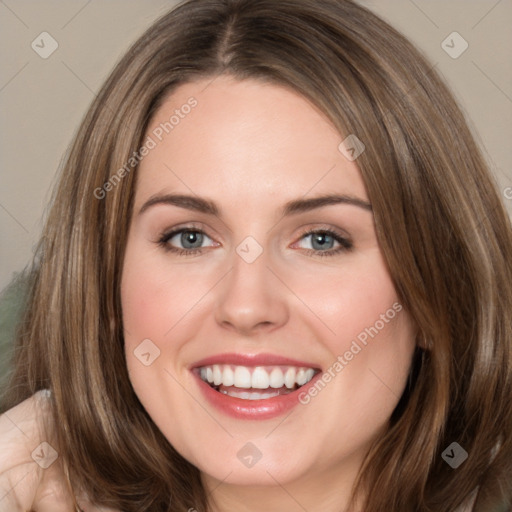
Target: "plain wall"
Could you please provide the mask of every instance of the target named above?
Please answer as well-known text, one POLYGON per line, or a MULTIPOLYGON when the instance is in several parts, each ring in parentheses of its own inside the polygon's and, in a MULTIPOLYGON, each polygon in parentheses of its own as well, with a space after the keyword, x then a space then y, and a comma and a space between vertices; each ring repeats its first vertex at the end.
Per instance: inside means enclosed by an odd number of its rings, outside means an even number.
MULTIPOLYGON (((158 0, 98 0, 66 1, 6 0, 0 3, 0 51, 1 59, 0 90, 1 125, 0 150, 1 179, 0 200, 0 290, 30 261, 35 243, 41 231, 43 217, 58 166, 88 106, 116 61, 134 40, 157 18, 177 2, 158 0), (49 40, 42 44, 38 35, 46 31, 58 42, 58 49, 45 60, 31 47, 32 42, 49 49, 49 40)), ((512 0, 361 0, 401 31, 420 47, 449 83, 466 112, 499 181, 503 199, 512 214, 512 30, 512 0), (455 60, 440 45, 454 31, 459 33, 470 46, 455 60)), ((462 41, 449 39, 448 43, 455 52, 462 41)))

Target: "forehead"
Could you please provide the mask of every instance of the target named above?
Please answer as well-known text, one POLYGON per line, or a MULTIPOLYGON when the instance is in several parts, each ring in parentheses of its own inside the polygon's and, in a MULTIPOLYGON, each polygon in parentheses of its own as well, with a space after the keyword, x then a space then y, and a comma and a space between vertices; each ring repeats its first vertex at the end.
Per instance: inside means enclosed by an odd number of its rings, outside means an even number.
POLYGON ((167 97, 155 114, 146 133, 155 145, 143 159, 139 168, 137 200, 162 191, 170 192, 177 191, 218 197, 247 204, 252 201, 268 202, 273 198, 283 199, 300 197, 310 193, 348 193, 367 199, 364 183, 356 164, 346 159, 338 149, 343 138, 325 116, 305 98, 288 88, 252 80, 241 81, 223 76, 182 85, 167 97))

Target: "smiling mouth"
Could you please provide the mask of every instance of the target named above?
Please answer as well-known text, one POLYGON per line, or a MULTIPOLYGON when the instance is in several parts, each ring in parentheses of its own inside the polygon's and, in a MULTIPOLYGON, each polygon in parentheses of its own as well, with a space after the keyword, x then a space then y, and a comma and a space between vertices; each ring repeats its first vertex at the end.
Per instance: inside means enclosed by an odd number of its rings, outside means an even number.
POLYGON ((248 400, 259 400, 272 398, 281 395, 290 394, 309 382, 320 370, 315 368, 288 366, 258 366, 254 367, 224 364, 216 364, 199 367, 196 370, 200 378, 217 392, 236 398, 248 400))

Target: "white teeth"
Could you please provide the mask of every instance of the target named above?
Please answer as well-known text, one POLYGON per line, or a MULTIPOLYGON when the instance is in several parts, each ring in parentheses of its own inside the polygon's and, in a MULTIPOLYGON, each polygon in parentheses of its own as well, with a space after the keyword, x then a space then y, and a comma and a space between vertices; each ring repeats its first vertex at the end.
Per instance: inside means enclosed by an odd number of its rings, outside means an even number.
POLYGON ((287 370, 284 377, 285 382, 285 386, 290 389, 294 387, 295 383, 296 372, 295 368, 290 367, 287 370))
POLYGON ((216 364, 211 366, 200 367, 199 373, 202 380, 216 386, 222 385, 228 387, 232 387, 248 389, 279 389, 285 386, 289 389, 293 389, 297 386, 302 386, 311 380, 315 374, 314 368, 302 368, 277 366, 263 367, 249 367, 230 365, 216 364))
MULTIPOLYGON (((296 375, 296 380, 297 384, 301 386, 306 383, 306 373, 305 369, 301 368, 299 370, 296 375)), ((214 374, 215 376, 215 371, 214 374)))
POLYGON ((284 386, 284 378, 282 370, 279 368, 274 368, 271 372, 269 381, 271 389, 272 388, 280 388, 284 386))
POLYGON ((228 386, 233 386, 234 384, 234 373, 230 366, 226 365, 225 364, 223 373, 222 380, 223 385, 228 386))
POLYGON ((234 386, 240 388, 251 388, 251 374, 248 368, 241 366, 236 366, 234 373, 234 386))
POLYGON ((315 372, 312 368, 301 368, 297 373, 296 377, 296 381, 299 386, 301 386, 305 384, 310 381, 313 377, 315 372))
POLYGON ((213 383, 216 385, 220 385, 222 381, 222 371, 219 365, 213 365, 213 383))
POLYGON ((264 369, 260 367, 256 367, 253 372, 251 382, 251 387, 258 389, 267 389, 269 386, 269 375, 264 369))

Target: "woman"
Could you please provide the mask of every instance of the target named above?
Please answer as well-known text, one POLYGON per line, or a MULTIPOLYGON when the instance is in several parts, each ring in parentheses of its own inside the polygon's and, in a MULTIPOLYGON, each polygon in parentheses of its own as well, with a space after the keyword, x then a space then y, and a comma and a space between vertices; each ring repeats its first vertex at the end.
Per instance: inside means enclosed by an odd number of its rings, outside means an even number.
POLYGON ((2 444, 10 450, 0 461, 5 502, 14 510, 156 510, 221 512, 230 510, 417 511, 507 511, 511 505, 512 457, 511 371, 512 229, 485 163, 451 94, 432 68, 409 42, 376 16, 351 1, 189 0, 155 23, 118 64, 85 117, 65 165, 41 241, 28 307, 19 331, 14 375, 1 411, 2 444))

